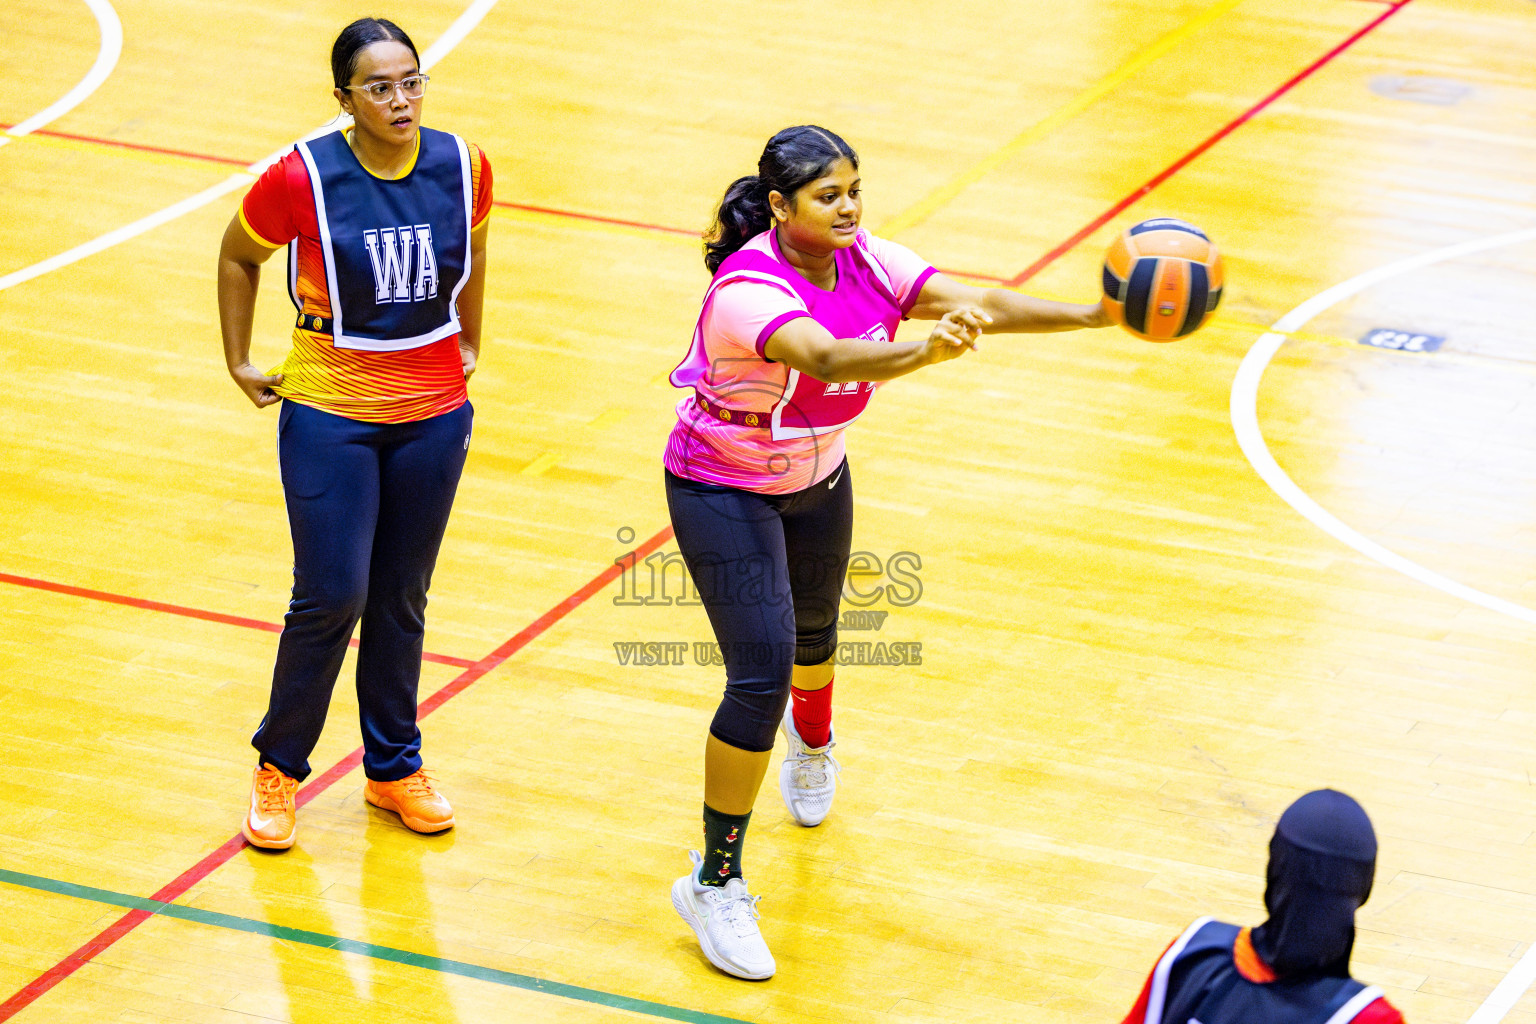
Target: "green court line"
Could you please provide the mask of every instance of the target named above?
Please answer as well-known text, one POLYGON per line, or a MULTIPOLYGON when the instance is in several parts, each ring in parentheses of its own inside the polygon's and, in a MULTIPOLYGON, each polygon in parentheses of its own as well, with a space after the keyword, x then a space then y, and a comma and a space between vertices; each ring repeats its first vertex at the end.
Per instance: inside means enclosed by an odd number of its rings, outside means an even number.
POLYGON ((477 965, 326 934, 271 924, 263 921, 129 895, 0 868, 0 881, 16 886, 126 908, 147 911, 151 914, 278 939, 483 981, 689 1024, 752 1024, 742 1020, 677 1007, 477 965))

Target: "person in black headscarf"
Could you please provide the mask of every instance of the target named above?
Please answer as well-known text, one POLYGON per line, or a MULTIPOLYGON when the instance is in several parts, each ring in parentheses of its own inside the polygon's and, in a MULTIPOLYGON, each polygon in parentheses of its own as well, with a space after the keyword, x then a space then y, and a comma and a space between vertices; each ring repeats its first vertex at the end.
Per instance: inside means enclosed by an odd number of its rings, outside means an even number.
POLYGON ((1326 789, 1304 794, 1282 814, 1271 841, 1265 898, 1269 919, 1254 930, 1203 918, 1193 923, 1158 960, 1125 1024, 1401 1024, 1403 1018, 1378 989, 1354 980, 1349 973, 1356 909, 1369 898, 1378 846, 1369 818, 1357 802, 1343 793, 1326 789))

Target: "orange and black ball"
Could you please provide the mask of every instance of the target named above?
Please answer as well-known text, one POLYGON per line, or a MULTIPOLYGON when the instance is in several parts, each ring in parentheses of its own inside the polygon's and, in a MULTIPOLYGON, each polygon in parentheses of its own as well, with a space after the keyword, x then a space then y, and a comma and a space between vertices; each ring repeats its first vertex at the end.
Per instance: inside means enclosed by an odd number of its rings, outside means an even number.
POLYGON ((1103 266, 1104 303, 1114 321, 1139 338, 1165 343, 1188 335, 1200 327, 1218 307, 1223 285, 1222 259, 1206 234, 1192 224, 1173 218, 1156 218, 1131 226, 1110 245, 1103 266))

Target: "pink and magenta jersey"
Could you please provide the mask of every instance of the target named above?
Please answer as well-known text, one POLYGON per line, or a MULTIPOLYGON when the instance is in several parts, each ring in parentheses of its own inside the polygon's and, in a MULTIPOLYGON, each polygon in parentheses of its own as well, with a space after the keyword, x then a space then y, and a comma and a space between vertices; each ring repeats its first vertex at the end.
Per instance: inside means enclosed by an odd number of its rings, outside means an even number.
POLYGON ((771 228, 754 238, 722 263, 707 292, 689 353, 672 373, 672 384, 694 390, 677 404, 678 422, 670 435, 665 456, 666 468, 680 477, 765 493, 788 493, 808 487, 833 473, 844 458, 843 430, 861 413, 877 385, 873 382, 826 383, 763 356, 763 345, 785 322, 809 316, 838 338, 860 338, 888 342, 935 270, 906 247, 860 232, 856 245, 835 253, 838 281, 831 292, 815 287, 783 259, 771 228))

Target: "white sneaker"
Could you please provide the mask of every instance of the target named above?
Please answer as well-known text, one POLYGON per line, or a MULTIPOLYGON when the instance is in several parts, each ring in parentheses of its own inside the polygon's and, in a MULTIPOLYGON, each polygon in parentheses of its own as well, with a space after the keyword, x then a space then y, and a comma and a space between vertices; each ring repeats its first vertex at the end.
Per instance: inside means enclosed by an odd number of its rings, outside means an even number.
POLYGON ((829 813, 836 789, 836 779, 841 767, 829 751, 836 744, 830 733, 827 745, 817 748, 808 747, 800 737, 793 722, 792 705, 786 709, 780 726, 788 741, 788 749, 781 765, 779 779, 780 792, 786 806, 797 822, 803 826, 811 827, 819 825, 829 813))
POLYGON ((723 887, 703 886, 696 880, 702 857, 698 851, 688 851, 693 870, 673 884, 671 896, 674 907, 694 931, 708 960, 724 972, 747 980, 762 980, 773 976, 777 967, 756 923, 759 915, 755 905, 761 897, 748 895, 745 879, 732 877, 723 887))

